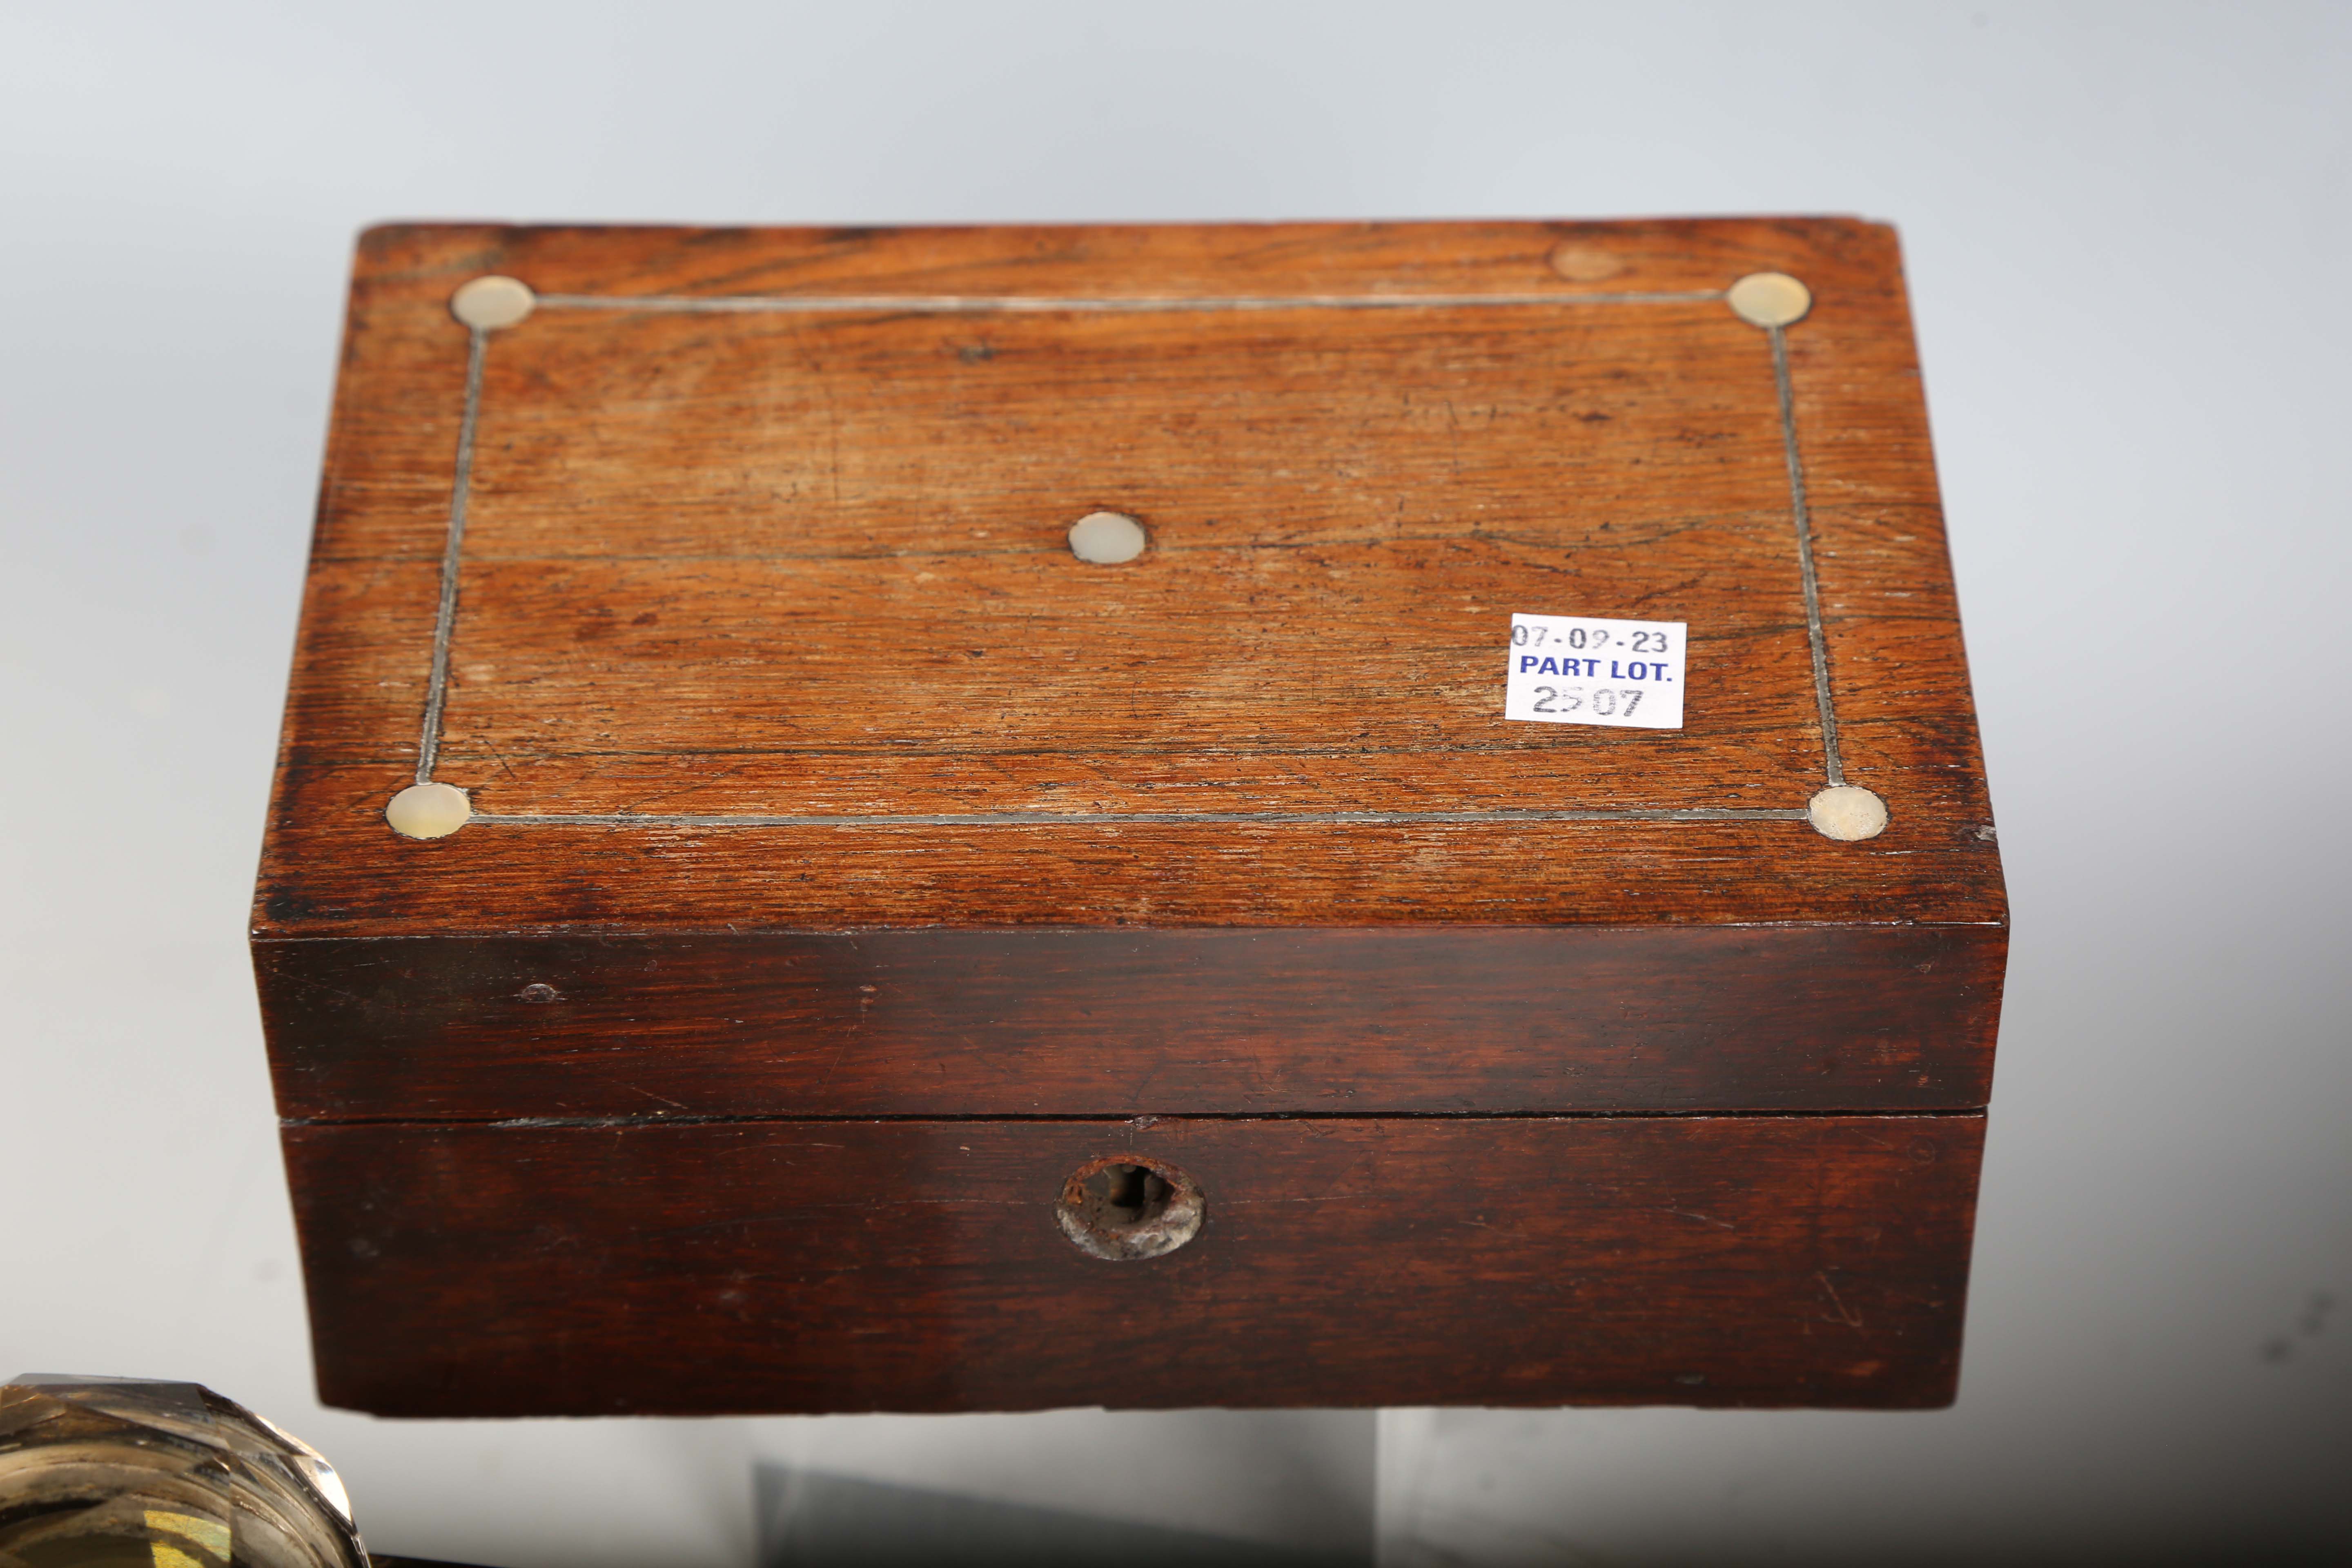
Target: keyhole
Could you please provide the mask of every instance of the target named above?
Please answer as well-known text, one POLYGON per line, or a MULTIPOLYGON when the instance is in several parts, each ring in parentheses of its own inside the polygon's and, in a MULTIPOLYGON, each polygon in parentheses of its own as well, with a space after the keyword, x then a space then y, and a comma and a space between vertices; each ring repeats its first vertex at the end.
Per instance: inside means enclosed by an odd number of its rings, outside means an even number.
POLYGON ((1103 1174, 1107 1180, 1106 1206, 1113 1211, 1118 1223, 1134 1225, 1150 1216, 1152 1212, 1164 1205, 1169 1188, 1167 1183, 1142 1165, 1123 1163, 1108 1166, 1103 1174))
POLYGON ((1096 1257, 1114 1260, 1157 1257, 1183 1245, 1199 1230, 1202 1215, 1202 1200, 1197 1184, 1175 1167, 1129 1157, 1112 1156, 1087 1163, 1066 1179, 1056 1215, 1066 1235, 1077 1247, 1096 1257))

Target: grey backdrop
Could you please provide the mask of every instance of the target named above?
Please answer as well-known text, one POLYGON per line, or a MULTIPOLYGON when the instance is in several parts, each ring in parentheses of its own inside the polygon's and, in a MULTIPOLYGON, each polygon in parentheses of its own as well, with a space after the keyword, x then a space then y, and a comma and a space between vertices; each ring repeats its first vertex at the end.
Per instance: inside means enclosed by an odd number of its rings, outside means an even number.
POLYGON ((354 230, 385 216, 832 222, 1863 212, 1904 230, 2016 925, 1960 1403, 1938 1414, 1389 1413, 1378 1426, 1384 1561, 1708 1563, 2186 1557, 2352 1540, 2352 1083, 2347 958, 2347 360, 2352 360, 2352 8, 2339 5, 124 5, 14 2, 0 11, 1 689, 0 1366, 203 1378, 273 1413, 341 1459, 376 1545, 525 1567, 748 1563, 753 1461, 791 1462, 1045 1502, 1150 1456, 1162 1488, 1091 1487, 1097 1509, 1280 1541, 1342 1540, 1369 1504, 1370 1418, 1181 1416, 399 1425, 320 1411, 309 1389, 300 1296, 242 936, 354 230))

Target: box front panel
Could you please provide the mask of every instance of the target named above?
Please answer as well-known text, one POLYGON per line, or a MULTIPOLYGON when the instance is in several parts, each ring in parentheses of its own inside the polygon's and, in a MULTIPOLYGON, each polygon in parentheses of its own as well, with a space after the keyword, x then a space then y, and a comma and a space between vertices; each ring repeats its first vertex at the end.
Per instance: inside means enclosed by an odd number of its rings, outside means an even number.
POLYGON ((289 1131, 322 1392, 331 1404, 410 1415, 1002 1409, 1104 1404, 1121 1406, 1630 1403, 1914 1407, 1948 1401, 1956 1374, 1981 1116, 1412 1121, 796 1121, 661 1126, 294 1128, 289 1131), (1107 1262, 1073 1246, 1054 1214, 1066 1175, 1090 1161, 1128 1156, 1175 1167, 1199 1185, 1205 1218, 1190 1242, 1160 1258, 1107 1262))

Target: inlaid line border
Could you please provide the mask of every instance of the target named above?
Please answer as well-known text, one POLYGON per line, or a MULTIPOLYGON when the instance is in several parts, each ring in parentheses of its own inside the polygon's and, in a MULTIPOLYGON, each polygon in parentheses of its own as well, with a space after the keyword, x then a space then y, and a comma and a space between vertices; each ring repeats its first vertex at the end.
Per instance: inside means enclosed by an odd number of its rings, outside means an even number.
POLYGON ((1035 812, 875 815, 648 814, 473 814, 472 821, 544 826, 661 826, 688 827, 785 827, 840 826, 1035 826, 1078 825, 1238 823, 1387 825, 1575 821, 1655 821, 1808 820, 1803 808, 1604 808, 1549 810, 1530 808, 1482 811, 1182 812, 1035 812))
POLYGON ((836 296, 605 296, 551 293, 534 296, 537 307, 659 312, 716 313, 1042 314, 1096 313, 1131 314, 1326 309, 1334 310, 1515 308, 1537 305, 1597 305, 1702 302, 1723 298, 1722 290, 1577 295, 1522 294, 1335 294, 1285 296, 1143 296, 1123 297, 840 295, 836 296))
POLYGON ((419 744, 415 784, 431 784, 438 755, 442 716, 446 699, 451 647, 455 631, 462 554, 482 386, 489 334, 479 328, 470 329, 464 397, 442 566, 426 702, 419 744))
POLYGON ((1811 663, 1822 730, 1828 783, 1833 786, 1845 784, 1830 675, 1804 471, 1797 438, 1792 383, 1783 327, 1776 325, 1764 328, 1769 343, 1789 480, 1811 663))
MULTIPOLYGON (((730 314, 1127 314, 1334 310, 1428 310, 1565 308, 1695 303, 1725 300, 1727 289, 1602 293, 1365 294, 1146 297, 807 295, 765 296, 615 296, 551 293, 530 296, 530 314, 541 310, 730 314)), ((1566 822, 1804 822, 1811 816, 1806 807, 1708 807, 1705 808, 1580 808, 1458 811, 1028 812, 910 814, 471 813, 470 820, 503 826, 709 828, 961 826, 977 827, 1217 824, 1412 826, 1566 822)), ((432 784, 438 762, 459 603, 463 546, 490 338, 501 326, 469 325, 467 355, 415 784, 432 784)), ((1767 338, 1784 454, 1827 782, 1841 786, 1844 780, 1784 325, 1766 324, 1767 338)))

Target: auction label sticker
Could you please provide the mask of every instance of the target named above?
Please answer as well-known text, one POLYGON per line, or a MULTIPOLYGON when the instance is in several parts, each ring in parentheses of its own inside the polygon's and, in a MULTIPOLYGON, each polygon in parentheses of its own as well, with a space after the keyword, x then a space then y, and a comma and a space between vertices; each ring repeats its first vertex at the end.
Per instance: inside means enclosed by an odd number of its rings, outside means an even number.
POLYGON ((1513 614, 1504 713, 1507 720, 1660 729, 1682 729, 1686 624, 1524 614, 1513 614))

